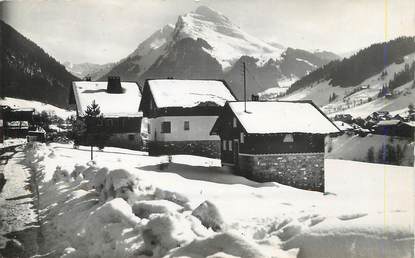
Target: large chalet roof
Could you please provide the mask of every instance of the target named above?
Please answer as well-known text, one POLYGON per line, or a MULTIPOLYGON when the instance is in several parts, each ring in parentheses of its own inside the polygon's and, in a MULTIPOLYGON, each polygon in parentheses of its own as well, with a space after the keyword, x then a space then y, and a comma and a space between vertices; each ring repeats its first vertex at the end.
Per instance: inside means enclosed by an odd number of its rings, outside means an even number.
POLYGON ((301 101, 302 102, 274 101, 270 102, 262 101, 248 101, 246 104, 246 112, 245 112, 243 100, 238 102, 230 102, 227 104, 244 129, 249 134, 267 134, 290 133, 304 133, 321 134, 338 133, 339 129, 335 126, 329 118, 311 102, 301 101))
POLYGON ((104 81, 99 82, 85 81, 73 81, 73 90, 75 98, 77 110, 79 116, 84 116, 88 106, 94 101, 99 105, 102 114, 106 117, 113 117, 122 116, 133 117, 142 116, 142 113, 138 111, 141 99, 141 93, 137 84, 133 82, 121 82, 121 86, 123 90, 123 93, 108 93, 107 88, 108 82, 104 81))
POLYGON ((182 107, 187 108, 194 107, 205 104, 211 104, 219 106, 224 106, 227 101, 232 101, 236 100, 234 96, 223 81, 217 80, 190 80, 168 79, 155 79, 153 80, 148 80, 147 82, 155 103, 158 108, 175 107, 182 107))

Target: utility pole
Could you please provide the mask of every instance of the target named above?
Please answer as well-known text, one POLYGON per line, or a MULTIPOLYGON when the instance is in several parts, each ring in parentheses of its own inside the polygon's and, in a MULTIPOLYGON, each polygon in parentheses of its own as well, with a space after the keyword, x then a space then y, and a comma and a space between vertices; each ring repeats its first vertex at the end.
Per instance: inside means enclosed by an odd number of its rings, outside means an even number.
POLYGON ((246 100, 247 102, 246 95, 246 65, 244 61, 243 64, 243 72, 244 88, 244 111, 247 112, 246 107, 246 100))

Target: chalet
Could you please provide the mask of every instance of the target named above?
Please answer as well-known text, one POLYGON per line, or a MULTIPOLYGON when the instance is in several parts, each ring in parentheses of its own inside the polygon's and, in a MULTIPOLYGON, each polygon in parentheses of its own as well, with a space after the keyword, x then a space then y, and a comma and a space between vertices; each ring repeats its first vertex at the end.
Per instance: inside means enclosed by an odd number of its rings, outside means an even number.
POLYGON ((148 128, 149 140, 148 149, 150 155, 179 154, 189 154, 210 157, 219 157, 220 149, 220 140, 218 136, 214 135, 210 135, 210 130, 221 112, 223 107, 227 101, 234 101, 235 97, 224 81, 216 80, 189 80, 167 79, 146 80, 144 87, 142 99, 139 110, 143 112, 143 116, 148 119, 148 128))
POLYGON ((142 144, 140 133, 141 127, 142 113, 138 111, 141 99, 141 93, 138 84, 134 82, 121 82, 119 77, 108 77, 108 81, 93 82, 91 81, 75 81, 72 83, 73 89, 73 96, 70 100, 70 104, 75 104, 77 117, 74 129, 76 145, 90 145, 90 142, 97 138, 99 133, 105 132, 108 136, 104 146, 110 146, 134 149, 138 149, 142 144), (85 119, 87 108, 94 102, 99 105, 100 113, 100 119, 85 119))
POLYGON ((406 121, 405 120, 405 118, 400 115, 401 114, 397 114, 391 118, 393 119, 392 120, 406 121))
POLYGON ((365 119, 368 120, 373 120, 378 122, 379 121, 386 120, 390 120, 392 117, 388 111, 376 111, 378 112, 374 112, 365 119))
POLYGON ((250 101, 248 102, 228 102, 211 130, 211 134, 220 136, 221 142, 221 159, 222 165, 233 167, 235 172, 240 175, 258 181, 273 181, 303 189, 319 191, 324 191, 324 160, 325 138, 328 134, 341 132, 322 111, 310 101, 297 101, 293 102, 283 101, 272 102, 250 101))
POLYGON ((415 127, 415 123, 413 122, 404 122, 397 120, 384 120, 386 121, 381 121, 375 126, 374 127, 375 134, 385 135, 390 136, 404 137, 407 138, 414 139, 415 127))
POLYGON ((34 109, 30 108, 11 108, 7 106, 0 106, 3 118, 3 132, 5 138, 11 137, 12 138, 25 138, 27 135, 30 127, 32 126, 33 120, 34 109))
POLYGON ((338 121, 342 121, 347 123, 351 123, 353 120, 353 119, 352 115, 348 114, 339 114, 335 115, 335 116, 333 120, 338 121))

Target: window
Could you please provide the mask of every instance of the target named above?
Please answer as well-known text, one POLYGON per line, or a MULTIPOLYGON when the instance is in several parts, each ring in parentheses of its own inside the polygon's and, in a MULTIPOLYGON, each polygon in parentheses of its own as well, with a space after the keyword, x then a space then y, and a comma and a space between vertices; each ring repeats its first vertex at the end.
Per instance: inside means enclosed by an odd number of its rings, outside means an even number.
POLYGON ((226 146, 227 148, 227 141, 226 140, 222 140, 222 146, 223 150, 227 151, 225 150, 227 150, 226 146))
POLYGON ((132 141, 133 141, 135 137, 134 138, 134 134, 129 134, 128 137, 129 140, 132 141))
POLYGON ((149 122, 147 125, 147 133, 150 134, 151 134, 151 126, 149 122))
POLYGON ((283 140, 283 142, 294 142, 293 137, 293 135, 291 134, 286 134, 283 140))
POLYGON ((232 151, 232 140, 230 140, 228 141, 229 147, 229 151, 232 151))
POLYGON ((169 121, 164 121, 166 122, 162 122, 161 127, 161 133, 171 133, 171 122, 169 121))
POLYGON ((237 126, 237 120, 234 116, 233 121, 233 128, 236 128, 237 126))
POLYGON ((190 125, 189 121, 184 121, 184 129, 185 131, 189 131, 190 129, 190 125))
POLYGON ((242 131, 240 134, 240 143, 244 143, 244 134, 242 131))

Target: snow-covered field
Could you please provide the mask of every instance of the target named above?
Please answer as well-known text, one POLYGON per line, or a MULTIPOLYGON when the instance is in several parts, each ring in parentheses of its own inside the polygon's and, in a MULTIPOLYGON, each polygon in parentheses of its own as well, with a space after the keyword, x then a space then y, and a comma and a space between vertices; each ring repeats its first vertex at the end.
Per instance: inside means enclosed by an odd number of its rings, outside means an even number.
POLYGON ((404 57, 404 61, 400 64, 393 63, 383 69, 388 73, 382 77, 382 72, 374 75, 368 78, 359 84, 353 87, 342 87, 338 86, 334 87, 330 85, 328 80, 324 80, 313 84, 309 87, 301 89, 279 99, 282 100, 292 100, 311 99, 315 103, 322 108, 323 111, 331 117, 337 114, 341 114, 345 113, 350 114, 355 117, 360 117, 364 118, 370 114, 376 111, 384 110, 392 112, 400 111, 404 112, 408 105, 414 102, 415 95, 415 91, 412 87, 413 81, 404 84, 394 90, 396 96, 391 98, 377 98, 378 93, 382 87, 394 78, 395 74, 405 69, 405 65, 410 65, 413 61, 415 57, 415 52, 404 57), (335 101, 329 103, 329 97, 334 93, 338 96, 335 101))
POLYGON ((26 148, 26 164, 41 177, 40 197, 43 234, 50 250, 57 256, 68 257, 318 257, 413 257, 414 170, 409 167, 399 167, 338 160, 326 160, 326 194, 301 190, 274 183, 257 183, 231 174, 225 169, 221 168, 219 160, 183 155, 173 156, 172 162, 166 166, 159 164, 167 162, 167 157, 149 157, 145 153, 108 147, 102 152, 94 152, 94 162, 89 162, 89 149, 85 147, 77 150, 66 144, 35 144, 26 148))
POLYGON ((327 145, 326 157, 330 159, 336 159, 360 161, 368 161, 368 150, 372 147, 374 151, 374 158, 373 162, 382 163, 379 159, 379 151, 381 151, 383 146, 390 145, 395 147, 395 151, 399 145, 400 147, 402 157, 398 164, 405 166, 414 166, 414 153, 415 141, 405 138, 394 137, 374 134, 369 134, 364 137, 357 135, 351 135, 343 134, 345 135, 330 139, 331 143, 327 145), (331 146, 331 151, 327 151, 330 144, 331 146))

